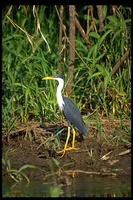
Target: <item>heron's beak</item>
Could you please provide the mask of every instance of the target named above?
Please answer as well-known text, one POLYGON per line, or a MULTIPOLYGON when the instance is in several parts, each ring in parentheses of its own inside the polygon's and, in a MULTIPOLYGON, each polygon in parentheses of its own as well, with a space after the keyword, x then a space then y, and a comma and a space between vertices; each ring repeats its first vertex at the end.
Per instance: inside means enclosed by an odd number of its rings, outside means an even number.
POLYGON ((53 77, 49 76, 50 77, 45 77, 41 79, 43 80, 54 79, 53 77))

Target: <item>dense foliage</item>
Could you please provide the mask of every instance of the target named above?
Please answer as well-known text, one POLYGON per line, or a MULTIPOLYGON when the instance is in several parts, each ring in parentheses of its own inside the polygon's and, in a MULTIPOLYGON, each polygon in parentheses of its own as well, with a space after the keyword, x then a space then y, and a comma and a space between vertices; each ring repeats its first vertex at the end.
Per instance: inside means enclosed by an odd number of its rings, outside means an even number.
MULTIPOLYGON (((3 7, 2 12, 2 89, 3 93, 2 100, 2 122, 6 132, 10 132, 11 129, 15 127, 18 121, 25 122, 32 119, 41 121, 42 117, 46 121, 56 121, 58 118, 57 105, 55 95, 56 85, 52 82, 46 82, 42 81, 42 77, 56 73, 58 68, 59 26, 59 19, 56 10, 54 6, 36 6, 36 11, 33 12, 33 6, 23 6, 19 7, 14 5, 10 11, 10 6, 3 7), (38 23, 42 29, 39 29, 38 23)), ((130 54, 125 59, 121 65, 117 69, 115 73, 111 73, 114 67, 130 49, 131 37, 131 8, 122 6, 106 6, 102 6, 104 18, 102 30, 99 27, 99 20, 96 7, 80 6, 76 6, 77 17, 79 21, 86 33, 91 47, 88 48, 78 30, 76 28, 75 43, 75 49, 77 53, 75 55, 73 88, 71 97, 87 117, 91 111, 95 111, 105 116, 126 118, 130 117, 131 87, 131 61, 130 54)), ((65 45, 62 48, 62 56, 61 69, 63 78, 67 84, 67 71, 69 50, 69 46, 65 38, 61 38, 65 45)), ((63 20, 66 29, 66 33, 69 38, 69 24, 68 7, 65 5, 63 20)))

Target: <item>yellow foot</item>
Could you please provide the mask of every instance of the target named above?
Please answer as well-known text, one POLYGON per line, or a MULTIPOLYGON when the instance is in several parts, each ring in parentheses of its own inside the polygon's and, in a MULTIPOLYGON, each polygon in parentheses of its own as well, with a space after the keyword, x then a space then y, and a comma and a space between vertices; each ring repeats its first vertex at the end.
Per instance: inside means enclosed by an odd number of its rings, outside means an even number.
POLYGON ((63 154, 61 156, 61 159, 65 154, 66 151, 71 150, 78 150, 80 148, 71 147, 69 147, 67 148, 56 152, 59 154, 63 154))

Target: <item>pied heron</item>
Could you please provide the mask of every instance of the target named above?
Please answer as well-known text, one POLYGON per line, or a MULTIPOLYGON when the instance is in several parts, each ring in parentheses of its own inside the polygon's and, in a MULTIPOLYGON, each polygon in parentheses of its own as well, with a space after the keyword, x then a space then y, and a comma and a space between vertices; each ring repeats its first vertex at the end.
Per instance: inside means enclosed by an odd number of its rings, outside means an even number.
POLYGON ((74 126, 79 130, 80 134, 88 135, 88 130, 83 120, 80 112, 76 105, 67 97, 63 97, 62 94, 62 90, 64 85, 64 81, 60 75, 56 74, 57 75, 42 78, 42 80, 47 80, 49 79, 58 81, 58 85, 56 93, 57 101, 59 107, 62 113, 67 121, 68 125, 68 130, 67 137, 64 148, 63 150, 56 152, 59 153, 63 153, 61 157, 63 157, 65 153, 66 149, 67 150, 77 149, 74 144, 75 142, 75 137, 76 133, 73 127, 74 126), (70 129, 72 128, 73 137, 72 141, 72 145, 71 147, 67 147, 70 136, 70 129))

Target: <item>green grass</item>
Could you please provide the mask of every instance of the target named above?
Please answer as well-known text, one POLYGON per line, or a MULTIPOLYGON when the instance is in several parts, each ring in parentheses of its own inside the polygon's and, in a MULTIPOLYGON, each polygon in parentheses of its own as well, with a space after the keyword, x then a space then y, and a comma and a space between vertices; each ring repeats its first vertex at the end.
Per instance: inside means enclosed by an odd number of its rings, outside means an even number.
MULTIPOLYGON (((58 46, 59 30, 57 13, 54 6, 38 6, 36 7, 41 28, 45 41, 41 36, 40 32, 36 33, 37 27, 37 22, 32 12, 33 7, 29 5, 27 15, 24 14, 24 7, 19 8, 15 5, 9 16, 13 21, 17 25, 30 34, 29 40, 25 33, 18 28, 13 26, 6 16, 9 6, 7 6, 3 9, 2 16, 2 87, 4 94, 2 97, 2 118, 3 134, 8 134, 11 130, 15 130, 17 127, 17 122, 26 122, 33 119, 40 122, 43 120, 52 123, 60 119, 55 94, 57 84, 53 81, 42 81, 42 77, 51 75, 57 72, 58 56, 58 46), (50 52, 48 47, 50 47, 51 52, 50 52)), ((130 33, 131 29, 131 19, 128 7, 121 6, 119 12, 117 11, 115 17, 106 5, 102 7, 105 16, 103 33, 98 32, 99 23, 97 15, 93 15, 94 24, 92 25, 90 20, 90 27, 88 31, 88 37, 92 48, 88 50, 81 36, 76 30, 75 47, 80 57, 76 54, 75 58, 74 79, 72 86, 72 93, 71 97, 80 110, 84 110, 84 119, 89 120, 90 108, 90 104, 93 105, 95 110, 102 115, 107 117, 124 119, 123 118, 130 119, 131 111, 131 61, 129 57, 111 78, 110 76, 110 72, 127 50, 130 50, 131 37, 130 33), (94 25, 95 25, 97 32, 94 30, 94 25), (105 86, 102 91, 101 86, 105 86)), ((67 66, 70 58, 66 56, 66 62, 62 62, 62 75, 65 80, 65 86, 67 85, 67 66)), ((86 15, 78 8, 81 14, 77 17, 84 25, 86 22, 86 15)), ((97 117, 99 134, 102 132, 102 128, 97 117)), ((68 21, 67 14, 64 17, 64 24, 68 21)), ((83 5, 82 9, 87 12, 87 7, 83 5)), ((65 49, 69 54, 68 44, 65 49)), ((65 88, 64 86, 63 91, 65 95, 65 88)))

